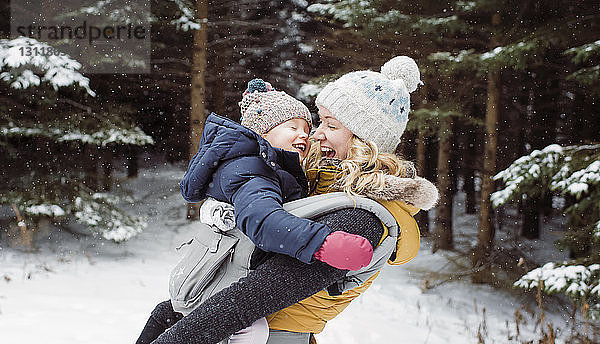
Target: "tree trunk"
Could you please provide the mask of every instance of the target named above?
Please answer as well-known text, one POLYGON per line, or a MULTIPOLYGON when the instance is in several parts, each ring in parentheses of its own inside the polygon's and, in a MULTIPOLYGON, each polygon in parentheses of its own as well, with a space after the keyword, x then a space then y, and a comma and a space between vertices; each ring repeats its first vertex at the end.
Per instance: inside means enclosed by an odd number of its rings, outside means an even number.
POLYGON ((226 116, 233 119, 233 114, 226 113, 225 104, 225 80, 224 82, 223 77, 225 70, 225 59, 218 58, 215 62, 215 73, 216 77, 215 84, 213 92, 213 101, 214 111, 218 114, 226 116))
POLYGON ((137 178, 139 172, 138 159, 138 147, 133 145, 129 145, 126 149, 126 159, 127 177, 130 178, 137 178))
POLYGON ((83 169, 85 174, 84 179, 84 183, 87 187, 95 192, 99 191, 98 168, 98 154, 99 150, 97 146, 89 144, 86 144, 84 149, 83 164, 83 169))
POLYGON ((103 191, 110 191, 112 186, 112 177, 114 168, 113 165, 113 154, 112 147, 104 147, 103 150, 102 159, 103 159, 102 163, 103 171, 103 191))
POLYGON ((451 162, 452 146, 453 117, 447 116, 440 119, 438 163, 437 185, 440 193, 440 197, 436 208, 435 229, 435 242, 433 246, 433 252, 442 249, 448 250, 453 248, 452 225, 452 197, 453 199, 451 162))
MULTIPOLYGON (((556 69, 545 67, 539 67, 531 78, 531 84, 529 93, 526 131, 528 134, 526 138, 532 150, 535 149, 542 149, 548 145, 556 141, 556 128, 557 120, 560 119, 558 106, 561 92, 559 88, 558 75, 556 69)), ((548 195, 535 198, 529 197, 522 202, 521 213, 523 221, 522 222, 521 235, 526 238, 531 239, 536 239, 540 237, 540 226, 541 214, 546 213, 545 206, 548 206, 551 210, 551 197, 548 195)))
MULTIPOLYGON (((481 174, 482 182, 480 196, 480 204, 478 224, 478 242, 473 254, 472 266, 482 268, 472 275, 472 283, 484 283, 488 281, 490 277, 490 270, 488 265, 495 233, 495 229, 493 219, 493 211, 490 196, 495 190, 495 184, 492 178, 495 174, 496 170, 496 159, 498 136, 497 131, 500 107, 500 71, 491 67, 488 71, 487 88, 487 99, 486 106, 484 152, 483 168, 481 174)), ((498 35, 498 31, 492 34, 490 41, 490 48, 493 49, 499 45, 498 35)), ((492 14, 492 24, 497 27, 501 21, 501 17, 499 13, 492 14)))
POLYGON ((476 129, 472 126, 465 126, 465 150, 463 156, 463 176, 464 180, 463 187, 463 191, 465 194, 465 213, 470 214, 476 214, 476 201, 475 178, 475 172, 477 163, 475 150, 476 148, 476 140, 477 134, 476 129))
MULTIPOLYGON (((196 7, 196 17, 202 24, 200 29, 194 31, 193 38, 193 61, 191 75, 191 108, 190 112, 189 157, 192 158, 197 150, 197 145, 200 139, 206 118, 205 111, 205 104, 206 82, 205 78, 207 61, 206 56, 207 26, 208 10, 207 1, 198 0, 196 7)), ((187 218, 191 220, 197 220, 199 217, 198 208, 198 204, 189 203, 187 210, 187 218)))
MULTIPOLYGON (((473 256, 473 266, 477 266, 486 263, 489 257, 495 233, 494 223, 492 219, 493 213, 490 199, 490 195, 495 191, 495 184, 492 178, 496 171, 497 127, 499 115, 500 101, 500 87, 499 89, 500 76, 499 71, 493 70, 488 72, 487 89, 487 99, 485 125, 486 126, 484 156, 483 170, 481 176, 482 180, 479 216, 478 243, 473 256)), ((479 283, 484 282, 488 274, 484 271, 473 275, 473 282, 479 283)))
POLYGON ((465 214, 476 214, 476 209, 475 182, 475 171, 474 166, 470 163, 474 163, 473 159, 466 159, 465 163, 464 174, 464 178, 463 191, 465 194, 465 214))
MULTIPOLYGON (((425 177, 426 159, 426 138, 423 131, 419 129, 417 136, 416 145, 416 164, 417 170, 419 175, 425 177)), ((420 229, 420 233, 429 233, 429 219, 428 212, 422 209, 415 217, 420 229)))
POLYGON ((531 198, 528 198, 522 202, 521 211, 523 218, 522 228, 521 233, 522 236, 528 239, 538 239, 540 236, 540 212, 539 208, 540 200, 531 198))

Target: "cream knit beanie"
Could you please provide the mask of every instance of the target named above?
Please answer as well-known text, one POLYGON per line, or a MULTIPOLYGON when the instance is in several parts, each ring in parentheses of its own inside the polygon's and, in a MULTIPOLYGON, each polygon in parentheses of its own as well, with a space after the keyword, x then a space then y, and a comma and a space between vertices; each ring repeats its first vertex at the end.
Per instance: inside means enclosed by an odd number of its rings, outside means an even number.
POLYGON ((400 141, 408 120, 408 114, 410 110, 410 92, 415 91, 418 85, 422 84, 417 64, 412 58, 405 56, 396 56, 381 67, 381 72, 365 71, 357 71, 346 74, 326 86, 318 95, 316 99, 316 104, 329 110, 338 120, 358 137, 366 141, 373 141, 382 152, 393 152, 400 141))

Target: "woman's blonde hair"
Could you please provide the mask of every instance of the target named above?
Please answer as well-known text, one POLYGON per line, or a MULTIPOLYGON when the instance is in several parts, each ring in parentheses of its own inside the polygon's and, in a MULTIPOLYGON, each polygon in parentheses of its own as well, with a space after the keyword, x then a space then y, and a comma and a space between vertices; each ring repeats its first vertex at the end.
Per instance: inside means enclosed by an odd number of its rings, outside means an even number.
MULTIPOLYGON (((413 163, 400 158, 395 154, 379 152, 377 146, 372 142, 362 140, 354 135, 349 141, 349 145, 346 159, 342 160, 337 167, 341 169, 332 187, 346 192, 352 195, 363 194, 366 189, 380 191, 384 189, 385 185, 384 175, 389 175, 413 178, 416 174, 416 170, 413 163)), ((305 161, 305 168, 308 170, 322 166, 323 157, 318 142, 314 142, 305 161)))

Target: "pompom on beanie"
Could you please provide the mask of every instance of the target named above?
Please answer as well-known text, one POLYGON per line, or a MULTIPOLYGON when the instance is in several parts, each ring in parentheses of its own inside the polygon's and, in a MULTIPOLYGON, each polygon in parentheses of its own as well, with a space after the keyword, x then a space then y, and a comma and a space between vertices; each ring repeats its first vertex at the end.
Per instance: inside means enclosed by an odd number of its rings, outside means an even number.
POLYGON ((297 118, 305 120, 308 124, 310 130, 312 126, 310 111, 303 103, 282 91, 276 91, 271 84, 260 79, 253 79, 248 83, 248 87, 243 94, 243 98, 239 104, 241 112, 241 124, 261 135, 266 133, 276 126, 291 119, 297 118))
POLYGON ((397 56, 385 63, 381 68, 381 72, 367 71, 357 71, 346 74, 335 81, 326 85, 316 98, 316 104, 325 108, 334 114, 336 118, 354 134, 361 139, 374 142, 381 152, 393 152, 399 143, 406 126, 410 109, 410 93, 416 90, 421 83, 418 66, 412 58, 405 56, 397 56))

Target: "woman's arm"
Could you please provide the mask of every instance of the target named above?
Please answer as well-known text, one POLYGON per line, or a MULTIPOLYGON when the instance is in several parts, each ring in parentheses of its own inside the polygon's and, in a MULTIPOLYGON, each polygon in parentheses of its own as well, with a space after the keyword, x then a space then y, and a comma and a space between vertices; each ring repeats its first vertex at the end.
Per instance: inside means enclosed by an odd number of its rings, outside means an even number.
MULTIPOLYGON (((324 289, 345 275, 348 270, 340 270, 320 262, 309 265, 285 255, 276 255, 261 265, 245 278, 214 295, 192 312, 156 339, 153 343, 158 344, 172 343, 211 344, 217 343, 232 334, 248 326, 258 319, 266 316, 304 299, 324 289)), ((343 209, 315 219, 333 230, 341 230, 366 237, 374 248, 383 235, 383 226, 376 216, 362 209, 343 209)))

